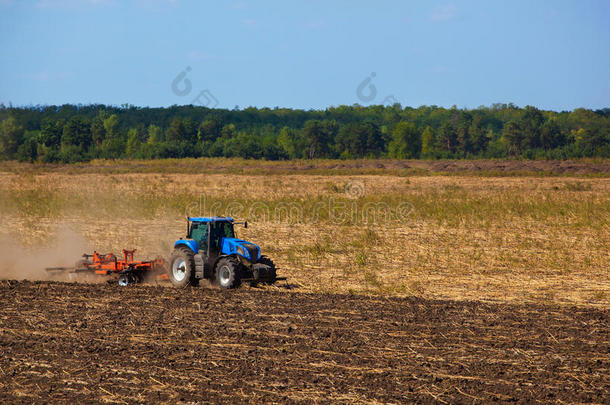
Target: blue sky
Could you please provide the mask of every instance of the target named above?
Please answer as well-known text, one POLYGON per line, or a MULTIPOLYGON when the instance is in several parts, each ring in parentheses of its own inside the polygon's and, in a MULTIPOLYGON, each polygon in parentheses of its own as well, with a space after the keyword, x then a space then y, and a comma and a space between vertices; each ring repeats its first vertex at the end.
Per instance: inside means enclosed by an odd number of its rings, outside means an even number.
POLYGON ((0 0, 0 101, 6 105, 82 103, 128 104, 147 106, 194 104, 231 108, 260 107, 324 108, 339 105, 390 103, 395 100, 406 106, 435 105, 471 108, 501 102, 558 110, 610 107, 610 0, 550 1, 353 1, 334 0, 272 1, 100 0, 0 0))

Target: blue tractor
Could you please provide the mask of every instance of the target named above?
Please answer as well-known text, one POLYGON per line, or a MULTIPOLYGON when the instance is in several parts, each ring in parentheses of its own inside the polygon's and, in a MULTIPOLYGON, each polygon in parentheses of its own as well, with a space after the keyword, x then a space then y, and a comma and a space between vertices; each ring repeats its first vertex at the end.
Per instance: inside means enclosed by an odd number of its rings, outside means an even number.
POLYGON ((262 255, 258 245, 235 237, 234 224, 243 224, 247 229, 247 221, 239 223, 228 217, 187 217, 187 228, 186 237, 175 242, 173 251, 169 261, 168 277, 174 286, 181 287, 198 284, 200 279, 207 279, 218 284, 221 288, 228 289, 237 287, 243 282, 257 283, 261 282, 272 283, 276 281, 276 269, 272 260, 262 255))

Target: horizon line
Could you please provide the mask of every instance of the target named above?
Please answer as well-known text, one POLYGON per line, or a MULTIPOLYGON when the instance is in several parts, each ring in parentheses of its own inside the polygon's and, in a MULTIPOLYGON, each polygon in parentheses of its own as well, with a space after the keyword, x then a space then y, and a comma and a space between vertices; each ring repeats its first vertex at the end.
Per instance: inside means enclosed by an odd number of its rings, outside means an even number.
POLYGON ((485 109, 491 109, 495 106, 501 106, 505 108, 523 109, 529 107, 533 107, 541 111, 560 113, 570 113, 581 109, 596 112, 610 110, 610 106, 595 108, 579 107, 569 110, 559 110, 547 109, 528 104, 523 107, 511 102, 498 102, 487 105, 480 105, 474 108, 468 107, 460 107, 455 104, 450 107, 433 104, 423 104, 416 107, 408 105, 403 105, 399 102, 390 105, 384 104, 378 104, 362 105, 358 103, 348 104, 331 105, 323 108, 312 108, 308 109, 295 107, 267 106, 253 106, 241 107, 238 105, 232 108, 218 107, 209 107, 204 105, 186 104, 174 104, 166 106, 143 106, 127 103, 120 104, 92 103, 35 104, 23 105, 13 105, 9 100, 8 105, 0 101, 0 110, 7 109, 38 109, 42 108, 70 106, 77 107, 93 107, 98 106, 109 107, 126 110, 133 108, 142 109, 167 109, 179 107, 185 107, 198 108, 212 110, 237 111, 244 111, 249 109, 266 110, 264 109, 273 110, 316 111, 326 111, 333 108, 347 107, 354 108, 370 108, 374 107, 393 108, 397 106, 403 111, 407 109, 433 108, 451 110, 471 111, 485 109))

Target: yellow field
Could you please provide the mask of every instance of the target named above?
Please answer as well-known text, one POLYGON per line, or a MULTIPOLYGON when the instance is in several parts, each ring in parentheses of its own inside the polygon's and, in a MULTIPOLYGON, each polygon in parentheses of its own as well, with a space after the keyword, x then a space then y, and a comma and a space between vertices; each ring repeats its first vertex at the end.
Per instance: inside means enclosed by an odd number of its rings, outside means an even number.
POLYGON ((252 174, 204 173, 71 174, 55 171, 26 170, 24 174, 8 171, 0 173, 0 219, 2 223, 3 256, 10 258, 3 271, 3 277, 42 277, 41 267, 73 263, 86 248, 118 252, 123 248, 138 248, 137 258, 169 253, 173 241, 185 233, 184 215, 231 215, 249 221, 249 229, 237 228, 239 236, 257 243, 279 266, 279 274, 289 279, 272 287, 300 291, 419 296, 435 298, 610 306, 610 178, 598 177, 476 176, 472 174, 441 176, 395 173, 333 175, 330 168, 326 174, 274 173, 252 174))

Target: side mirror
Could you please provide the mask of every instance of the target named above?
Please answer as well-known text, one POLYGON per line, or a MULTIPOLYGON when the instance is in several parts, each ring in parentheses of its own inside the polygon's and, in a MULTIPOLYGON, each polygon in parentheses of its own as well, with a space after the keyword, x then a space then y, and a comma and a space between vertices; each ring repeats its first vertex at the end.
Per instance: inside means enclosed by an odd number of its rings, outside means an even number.
POLYGON ((244 221, 244 228, 248 228, 248 222, 246 221, 244 221))

